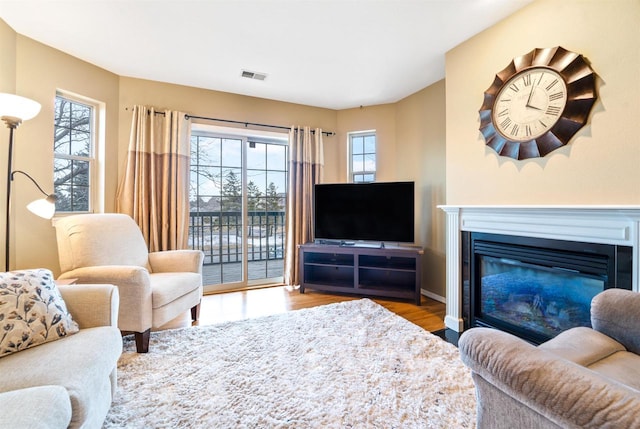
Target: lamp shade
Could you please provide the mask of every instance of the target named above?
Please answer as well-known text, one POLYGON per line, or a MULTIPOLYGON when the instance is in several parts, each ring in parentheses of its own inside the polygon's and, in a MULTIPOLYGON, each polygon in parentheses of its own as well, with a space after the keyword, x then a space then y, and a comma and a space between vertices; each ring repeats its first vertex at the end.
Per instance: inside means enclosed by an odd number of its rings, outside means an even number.
POLYGON ((39 113, 41 106, 38 102, 18 95, 6 93, 0 93, 0 119, 10 118, 17 119, 19 122, 31 119, 39 113))
POLYGON ((54 195, 51 195, 46 198, 39 199, 32 202, 27 205, 27 209, 34 214, 45 219, 50 219, 54 216, 56 208, 55 204, 55 200, 56 200, 54 195))

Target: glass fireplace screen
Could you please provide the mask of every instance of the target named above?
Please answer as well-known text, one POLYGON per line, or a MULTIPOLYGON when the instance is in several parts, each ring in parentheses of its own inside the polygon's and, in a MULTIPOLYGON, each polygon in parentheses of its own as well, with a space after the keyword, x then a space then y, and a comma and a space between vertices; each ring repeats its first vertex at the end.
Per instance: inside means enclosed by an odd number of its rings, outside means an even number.
POLYGON ((479 317, 500 326, 525 333, 532 333, 535 337, 550 338, 567 329, 577 326, 590 326, 590 304, 593 297, 606 288, 607 276, 595 276, 571 270, 541 266, 508 259, 482 255, 480 259, 479 317))

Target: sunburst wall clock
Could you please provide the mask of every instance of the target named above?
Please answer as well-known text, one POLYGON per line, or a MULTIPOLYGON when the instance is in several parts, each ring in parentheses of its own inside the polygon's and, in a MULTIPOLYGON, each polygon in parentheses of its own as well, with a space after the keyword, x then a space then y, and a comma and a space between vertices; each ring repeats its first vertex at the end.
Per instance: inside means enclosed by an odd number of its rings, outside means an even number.
POLYGON ((596 89, 596 75, 583 56, 560 47, 535 49, 524 55, 514 58, 506 68, 496 74, 494 81, 484 93, 484 101, 480 110, 480 130, 484 137, 487 146, 495 150, 499 155, 519 160, 544 156, 568 143, 571 139, 586 123, 592 108, 597 98, 596 89))

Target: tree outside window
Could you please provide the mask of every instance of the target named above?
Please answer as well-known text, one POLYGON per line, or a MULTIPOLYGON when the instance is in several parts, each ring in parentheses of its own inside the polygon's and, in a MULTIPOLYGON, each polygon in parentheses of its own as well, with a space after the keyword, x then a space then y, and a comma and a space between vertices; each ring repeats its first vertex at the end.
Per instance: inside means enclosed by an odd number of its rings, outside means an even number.
POLYGON ((54 127, 54 191, 57 195, 56 210, 60 212, 88 212, 92 210, 91 203, 91 183, 95 137, 94 124, 94 106, 76 101, 58 94, 55 100, 54 127))

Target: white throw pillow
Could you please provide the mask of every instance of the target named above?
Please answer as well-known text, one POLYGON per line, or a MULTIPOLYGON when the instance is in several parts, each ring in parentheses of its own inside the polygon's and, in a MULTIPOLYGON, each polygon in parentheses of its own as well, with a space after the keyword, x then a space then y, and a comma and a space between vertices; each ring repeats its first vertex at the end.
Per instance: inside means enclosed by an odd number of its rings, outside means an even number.
POLYGON ((45 269, 35 269, 0 273, 0 357, 76 333, 79 329, 77 323, 73 321, 54 281, 52 271, 45 269))

